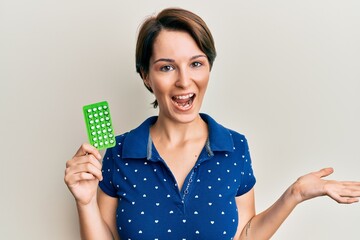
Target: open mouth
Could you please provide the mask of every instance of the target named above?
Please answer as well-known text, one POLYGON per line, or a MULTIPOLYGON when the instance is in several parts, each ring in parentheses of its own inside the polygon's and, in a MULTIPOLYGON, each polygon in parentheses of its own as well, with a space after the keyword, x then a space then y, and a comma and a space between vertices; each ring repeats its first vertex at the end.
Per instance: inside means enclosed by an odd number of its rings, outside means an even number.
POLYGON ((194 93, 190 93, 185 95, 180 95, 174 96, 172 97, 172 101, 179 107, 182 109, 189 109, 191 107, 194 100, 196 96, 194 93))

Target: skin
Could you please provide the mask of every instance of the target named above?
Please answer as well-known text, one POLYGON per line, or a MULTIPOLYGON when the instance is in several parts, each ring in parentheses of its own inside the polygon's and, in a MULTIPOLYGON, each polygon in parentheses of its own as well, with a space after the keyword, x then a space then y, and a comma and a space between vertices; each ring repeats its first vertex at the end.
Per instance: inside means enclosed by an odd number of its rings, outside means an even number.
POLYGON ((210 74, 210 66, 207 57, 197 46, 195 42, 190 35, 184 32, 167 31, 163 30, 156 39, 153 47, 154 53, 150 60, 150 68, 149 73, 145 76, 144 81, 153 91, 156 98, 159 104, 159 112, 158 119, 150 131, 151 136, 158 151, 173 173, 177 181, 179 189, 181 188, 186 177, 194 165, 201 150, 205 144, 208 135, 207 124, 200 118, 199 113, 208 83, 210 74), (175 97, 186 97, 190 94, 194 94, 193 99, 191 104, 187 107, 180 106, 174 100, 175 97))
MULTIPOLYGON (((152 89, 159 104, 159 115, 157 121, 149 131, 156 147, 174 175, 178 183, 180 189, 187 175, 196 162, 197 157, 204 145, 208 135, 207 124, 200 118, 199 113, 209 80, 210 72, 209 63, 205 55, 198 47, 190 35, 184 32, 162 30, 155 41, 153 48, 153 55, 150 60, 149 73, 143 73, 144 83, 152 89), (186 98, 186 100, 179 100, 179 98, 186 98), (181 160, 178 156, 182 156, 181 160)), ((360 182, 342 182, 322 179, 333 172, 333 168, 326 168, 319 171, 304 175, 291 185, 275 203, 262 213, 256 214, 255 210, 254 189, 243 195, 236 198, 240 221, 234 239, 253 239, 262 240, 269 239, 298 204, 306 200, 321 196, 328 196, 340 203, 349 204, 357 202, 360 195, 360 182)), ((64 180, 75 199, 79 215, 80 227, 82 239, 119 239, 116 228, 115 214, 117 206, 117 198, 110 197, 98 189, 98 183, 102 180, 101 165, 101 156, 97 149, 85 143, 79 149, 71 160, 67 161, 64 180)))

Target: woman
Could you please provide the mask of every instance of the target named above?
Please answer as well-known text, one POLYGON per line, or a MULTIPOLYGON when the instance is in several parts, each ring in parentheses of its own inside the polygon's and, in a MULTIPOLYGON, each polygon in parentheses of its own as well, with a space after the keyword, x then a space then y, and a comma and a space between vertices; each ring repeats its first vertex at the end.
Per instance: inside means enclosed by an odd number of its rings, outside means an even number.
POLYGON ((136 129, 117 137, 117 146, 107 150, 102 165, 99 152, 88 144, 83 144, 72 159, 67 162, 65 177, 65 181, 75 198, 79 215, 82 239, 257 239, 269 239, 295 207, 303 201, 320 196, 327 195, 340 203, 356 203, 360 194, 360 184, 356 182, 325 181, 321 178, 331 174, 333 170, 328 168, 300 177, 270 208, 259 214, 255 214, 254 191, 255 179, 252 168, 247 142, 244 136, 220 125, 208 115, 199 113, 216 53, 212 36, 204 21, 194 13, 181 9, 165 9, 156 16, 150 17, 143 23, 139 33, 136 51, 136 68, 146 86, 155 96, 154 107, 159 107, 159 116, 149 118, 136 129))

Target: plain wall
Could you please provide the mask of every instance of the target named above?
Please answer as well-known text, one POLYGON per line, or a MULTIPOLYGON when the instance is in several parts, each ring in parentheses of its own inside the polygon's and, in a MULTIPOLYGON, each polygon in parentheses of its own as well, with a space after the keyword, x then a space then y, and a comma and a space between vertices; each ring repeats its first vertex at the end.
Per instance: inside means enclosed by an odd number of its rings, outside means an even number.
MULTIPOLYGON (((63 181, 65 163, 87 139, 81 106, 103 100, 109 102, 117 135, 137 126, 148 116, 158 113, 150 107, 154 97, 147 92, 135 70, 134 58, 136 34, 139 26, 145 17, 166 7, 175 6, 186 8, 199 14, 208 24, 214 36, 218 52, 202 111, 210 114, 222 124, 246 135, 249 142, 257 180, 256 191, 256 203, 258 213, 270 206, 298 176, 332 165, 336 171, 330 178, 341 180, 360 180, 359 142, 360 130, 360 0, 334 0, 300 1, 274 0, 245 1, 108 1, 0 0, 0 89, 1 117, 0 138, 1 158, 0 239, 79 239, 77 214, 74 201, 63 181)), ((360 204, 340 205, 325 197, 306 202, 297 207, 272 239, 288 240, 321 239, 359 239, 360 204)))

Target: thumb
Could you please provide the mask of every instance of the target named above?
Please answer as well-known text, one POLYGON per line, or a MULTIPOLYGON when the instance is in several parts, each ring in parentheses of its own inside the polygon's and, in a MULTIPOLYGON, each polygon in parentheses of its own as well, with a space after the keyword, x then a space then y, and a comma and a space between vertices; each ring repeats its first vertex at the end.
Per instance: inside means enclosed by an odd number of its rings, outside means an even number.
POLYGON ((324 168, 318 171, 313 173, 314 174, 318 177, 321 178, 326 177, 333 173, 334 171, 334 169, 330 167, 326 168, 324 168))

